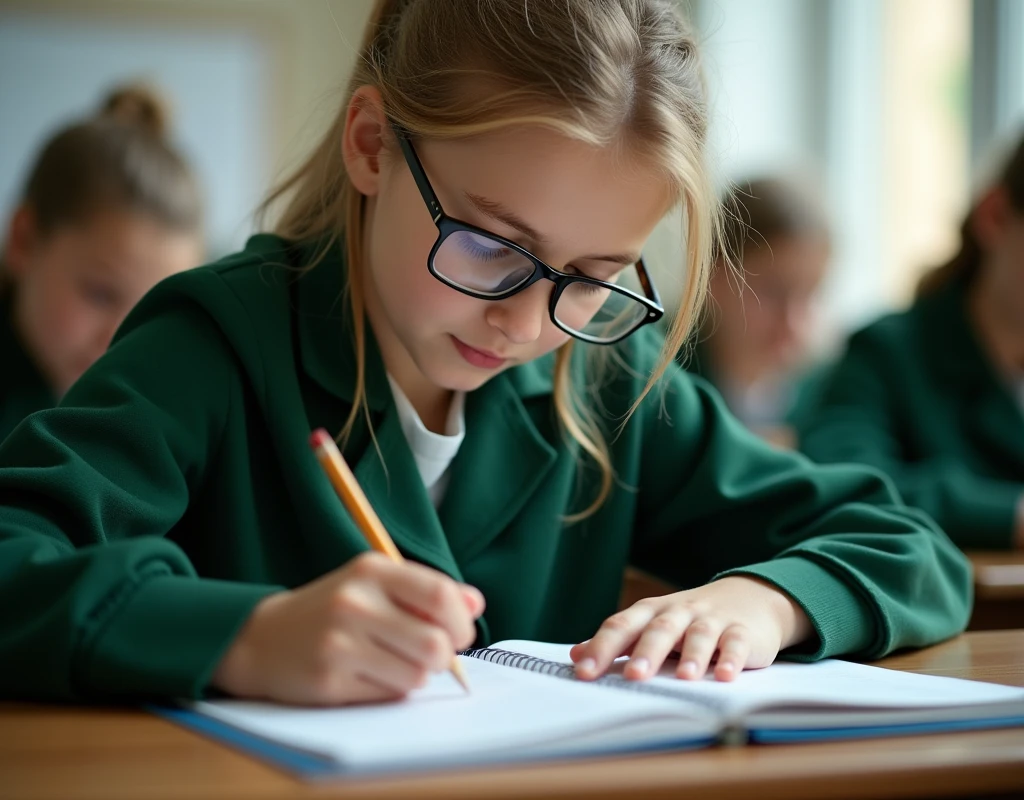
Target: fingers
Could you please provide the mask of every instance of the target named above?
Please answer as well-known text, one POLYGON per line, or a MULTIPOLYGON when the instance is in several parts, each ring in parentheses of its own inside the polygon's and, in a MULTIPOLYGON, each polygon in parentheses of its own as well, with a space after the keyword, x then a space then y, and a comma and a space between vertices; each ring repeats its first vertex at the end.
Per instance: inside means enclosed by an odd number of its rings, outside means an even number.
POLYGON ((633 646, 656 613, 652 606, 642 601, 608 618, 592 639, 573 648, 573 657, 575 661, 576 675, 585 680, 597 678, 605 672, 613 661, 633 646))
POLYGON ((372 703, 394 701, 404 698, 408 692, 399 692, 374 680, 372 676, 366 675, 355 675, 349 695, 341 702, 345 704, 372 703))
POLYGON ((383 617, 368 631, 368 635, 374 642, 422 669, 432 672, 437 672, 448 668, 456 648, 447 632, 438 626, 415 617, 395 607, 394 612, 383 617))
POLYGON ((656 615, 646 626, 633 649, 630 659, 624 671, 625 678, 641 680, 656 674, 669 654, 675 650, 692 619, 692 615, 685 609, 670 609, 656 615))
POLYGON ((678 677, 690 679, 694 679, 703 677, 717 648, 722 629, 721 624, 711 617, 697 617, 689 626, 685 632, 680 653, 680 660, 676 672, 678 677))
POLYGON ((475 638, 476 633, 473 616, 467 606, 461 587, 455 581, 439 572, 419 565, 406 564, 404 574, 396 575, 393 581, 385 582, 383 588, 397 605, 442 627, 448 634, 453 644, 452 650, 467 648, 475 638))
MULTIPOLYGON (((309 681, 299 690, 318 704, 332 704, 401 698, 413 690, 425 685, 435 666, 412 659, 364 632, 353 634, 335 630, 325 640, 318 654, 318 663, 309 681)), ((444 647, 448 645, 447 636, 431 624, 409 618, 412 625, 437 632, 444 647)), ((446 666, 451 660, 450 651, 441 651, 440 661, 446 666)))
POLYGON ((731 681, 746 667, 750 656, 750 643, 746 628, 735 625, 726 628, 719 640, 719 653, 714 672, 715 679, 723 681, 731 681))
POLYGON ((357 676, 402 697, 411 690, 425 686, 431 670, 423 665, 412 662, 402 655, 394 653, 390 649, 371 642, 362 649, 362 663, 354 666, 353 670, 357 676))
POLYGON ((701 679, 707 673, 712 657, 718 652, 718 658, 713 673, 716 679, 728 681, 733 679, 746 667, 750 653, 749 631, 744 625, 734 624, 724 629, 716 620, 705 618, 696 620, 686 631, 680 654, 680 661, 676 671, 678 677, 686 679, 701 679))
POLYGON ((421 565, 395 563, 377 553, 368 553, 302 587, 270 596, 259 602, 215 670, 211 683, 231 694, 305 704, 328 705, 395 699, 424 684, 430 673, 448 668, 456 648, 469 647, 475 636, 474 617, 483 612, 484 600, 480 592, 421 565))
POLYGON ((362 637, 335 630, 328 634, 316 649, 313 662, 307 673, 297 672, 290 676, 286 686, 279 686, 273 697, 303 704, 332 706, 354 702, 396 699, 423 685, 429 676, 427 670, 362 637))
POLYGON ((485 609, 486 605, 485 599, 482 593, 475 587, 465 584, 460 584, 459 588, 463 594, 463 598, 470 613, 474 619, 479 618, 485 609))
MULTIPOLYGON (((440 572, 412 562, 397 563, 377 554, 365 554, 352 562, 355 575, 364 577, 369 584, 379 587, 394 604, 417 617, 430 621, 445 631, 451 640, 451 652, 469 647, 475 638, 476 632, 472 610, 468 606, 466 588, 440 572)), ((482 611, 483 597, 472 597, 474 603, 479 599, 482 611)))
POLYGON ((715 660, 713 673, 716 680, 731 681, 750 664, 752 647, 749 628, 737 623, 726 625, 717 618, 708 614, 697 615, 692 608, 673 606, 658 608, 645 607, 641 603, 608 619, 594 637, 571 648, 570 655, 575 664, 578 677, 588 679, 598 677, 606 671, 615 658, 627 654, 631 656, 622 673, 627 679, 642 680, 656 675, 667 657, 677 649, 680 654, 675 676, 686 679, 699 679, 704 677, 715 660))

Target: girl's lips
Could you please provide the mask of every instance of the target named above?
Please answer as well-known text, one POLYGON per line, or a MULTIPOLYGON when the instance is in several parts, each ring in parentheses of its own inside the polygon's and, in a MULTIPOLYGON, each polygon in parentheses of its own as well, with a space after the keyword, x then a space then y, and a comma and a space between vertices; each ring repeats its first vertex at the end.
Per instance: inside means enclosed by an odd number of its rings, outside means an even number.
POLYGON ((452 336, 453 343, 461 356, 469 363, 473 366, 484 369, 494 369, 503 365, 508 360, 487 351, 477 349, 463 342, 456 337, 452 336))

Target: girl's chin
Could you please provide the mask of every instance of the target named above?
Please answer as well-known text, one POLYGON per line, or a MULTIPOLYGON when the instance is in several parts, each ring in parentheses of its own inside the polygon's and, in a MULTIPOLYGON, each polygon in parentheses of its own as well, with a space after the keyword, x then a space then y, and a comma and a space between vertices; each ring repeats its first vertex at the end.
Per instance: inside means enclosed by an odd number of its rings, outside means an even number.
POLYGON ((478 369, 464 362, 460 363, 455 359, 446 359, 444 363, 436 364, 435 368, 425 374, 434 385, 449 391, 468 392, 478 389, 490 379, 499 374, 504 369, 486 370, 478 369))
POLYGON ((500 370, 485 374, 477 371, 449 369, 445 373, 437 384, 448 390, 462 392, 470 392, 479 388, 495 375, 499 374, 500 370))

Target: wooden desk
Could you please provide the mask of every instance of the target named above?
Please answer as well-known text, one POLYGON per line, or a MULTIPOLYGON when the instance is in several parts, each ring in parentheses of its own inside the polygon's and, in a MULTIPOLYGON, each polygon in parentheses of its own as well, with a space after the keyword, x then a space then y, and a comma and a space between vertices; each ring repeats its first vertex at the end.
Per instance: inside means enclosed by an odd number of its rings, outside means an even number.
POLYGON ((974 569, 975 605, 969 628, 973 630, 988 630, 1024 628, 1024 552, 969 551, 968 555, 974 569))
MULTIPOLYGON (((1001 793, 1010 798, 1024 794, 1024 729, 895 738, 846 743, 745 747, 444 774, 409 779, 334 783, 321 786, 305 785, 260 763, 140 711, 0 705, 0 797, 4 800, 135 800, 139 798, 197 798, 261 800, 307 798, 460 800, 466 798, 579 798, 585 800, 688 798, 788 799, 949 797, 1001 793)), ((1024 630, 968 634, 934 648, 885 660, 883 666, 908 671, 971 678, 1024 686, 1024 630)))

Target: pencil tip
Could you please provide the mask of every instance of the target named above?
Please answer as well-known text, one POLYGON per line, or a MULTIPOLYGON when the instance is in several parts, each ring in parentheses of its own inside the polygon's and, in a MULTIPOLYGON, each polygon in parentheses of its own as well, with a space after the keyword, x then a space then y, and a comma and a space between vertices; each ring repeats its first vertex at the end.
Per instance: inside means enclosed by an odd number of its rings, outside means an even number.
POLYGON ((471 690, 461 664, 456 657, 452 662, 450 672, 467 694, 471 693, 471 690))

